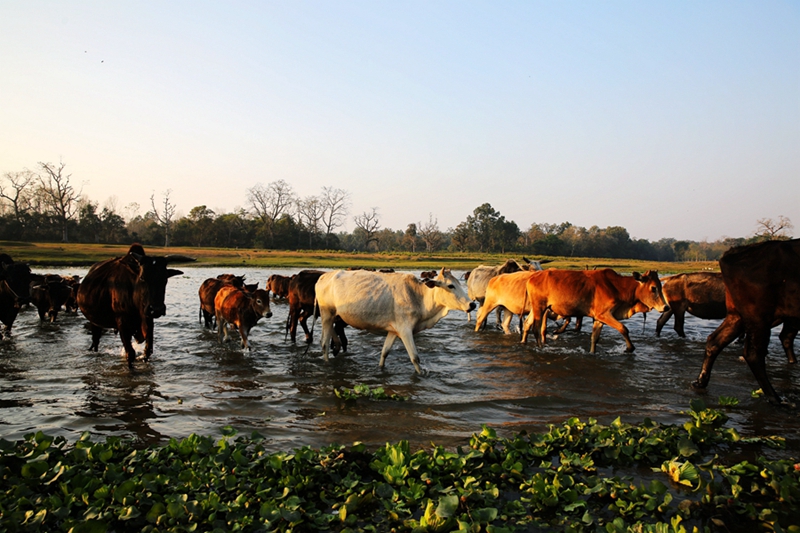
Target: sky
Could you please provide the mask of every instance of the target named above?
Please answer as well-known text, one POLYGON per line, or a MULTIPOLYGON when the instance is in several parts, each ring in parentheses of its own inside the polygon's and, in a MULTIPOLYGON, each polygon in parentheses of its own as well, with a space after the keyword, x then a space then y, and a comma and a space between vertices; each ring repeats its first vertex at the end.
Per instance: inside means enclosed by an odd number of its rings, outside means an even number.
POLYGON ((354 229, 352 217, 377 207, 382 227, 400 230, 433 217, 443 231, 456 226, 485 202, 525 231, 534 223, 625 227, 633 238, 706 240, 753 235, 758 219, 788 217, 800 236, 800 3, 793 1, 394 1, 73 1, 7 0, 0 2, 0 174, 36 168, 38 162, 64 162, 73 184, 101 206, 111 204, 128 217, 125 207, 138 202, 142 214, 168 191, 180 214, 202 204, 220 213, 247 206, 246 189, 282 179, 301 197, 321 194, 323 186, 345 189, 351 197, 346 231, 354 229))

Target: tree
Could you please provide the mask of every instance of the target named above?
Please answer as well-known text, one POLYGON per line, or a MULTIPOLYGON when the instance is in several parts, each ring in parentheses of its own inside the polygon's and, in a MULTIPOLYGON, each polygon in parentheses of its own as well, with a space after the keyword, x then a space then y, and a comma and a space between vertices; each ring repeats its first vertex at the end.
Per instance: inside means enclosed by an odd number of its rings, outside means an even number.
POLYGON ((438 226, 438 219, 434 219, 432 213, 429 213, 429 217, 428 221, 424 223, 420 222, 417 227, 419 237, 422 239, 426 246, 426 251, 430 252, 438 250, 443 245, 444 237, 438 226))
POLYGON ((164 192, 164 197, 161 211, 155 206, 154 193, 150 196, 152 211, 148 213, 164 230, 164 246, 167 247, 170 245, 170 241, 171 229, 176 208, 176 205, 170 202, 170 197, 172 190, 170 189, 164 192))
POLYGON ((296 198, 291 186, 285 180, 277 180, 266 185, 258 184, 247 190, 247 198, 254 213, 262 223, 270 244, 274 244, 275 223, 284 215, 291 215, 290 209, 296 204, 296 198))
POLYGON ((403 237, 403 242, 406 248, 415 253, 418 240, 417 227, 416 223, 410 223, 407 227, 403 237))
POLYGON ((770 218, 763 218, 757 220, 755 236, 761 241, 780 240, 786 240, 791 238, 789 232, 793 229, 793 225, 788 217, 780 215, 777 221, 774 221, 770 218))
POLYGON ((377 212, 377 208, 373 206, 371 212, 365 212, 353 218, 355 225, 363 231, 363 245, 365 250, 368 249, 370 243, 373 242, 377 243, 376 233, 380 229, 379 216, 377 212))
POLYGON ((66 165, 62 162, 57 165, 50 163, 39 162, 39 166, 44 171, 44 175, 38 175, 42 199, 48 210, 58 222, 61 228, 63 242, 69 242, 68 228, 70 221, 74 218, 77 208, 77 203, 82 191, 76 191, 70 182, 72 174, 65 174, 64 170, 66 165))
POLYGON ((330 247, 331 237, 335 229, 343 225, 349 206, 349 193, 341 189, 330 187, 324 187, 320 198, 323 206, 323 213, 321 218, 322 224, 325 230, 326 240, 326 246, 330 247))
POLYGON ((314 236, 320 233, 320 227, 324 213, 324 206, 320 197, 314 196, 309 196, 301 200, 297 200, 296 205, 296 210, 299 222, 302 224, 308 233, 309 239, 309 248, 313 247, 313 240, 314 236))
POLYGON ((35 177, 34 173, 28 170, 18 172, 7 172, 3 177, 7 183, 0 183, 0 197, 7 200, 11 204, 16 221, 21 224, 23 222, 22 217, 30 208, 31 185, 35 177))

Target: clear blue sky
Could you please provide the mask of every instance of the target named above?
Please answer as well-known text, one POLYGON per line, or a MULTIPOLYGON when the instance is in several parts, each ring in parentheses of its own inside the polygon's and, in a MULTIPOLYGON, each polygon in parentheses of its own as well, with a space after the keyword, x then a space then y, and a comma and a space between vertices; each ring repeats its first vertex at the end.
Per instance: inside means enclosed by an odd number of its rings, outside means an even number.
POLYGON ((201 203, 220 212, 246 206, 246 188, 285 179, 301 197, 319 193, 324 185, 343 188, 352 194, 348 230, 353 229, 352 216, 377 207, 384 227, 402 229, 433 214, 443 230, 454 227, 486 201, 525 230, 534 222, 625 227, 636 238, 714 239, 752 234, 757 218, 788 216, 800 234, 800 3, 785 1, 476 2, 455 1, 108 2, 9 0, 0 3, 0 174, 35 167, 38 161, 65 162, 74 182, 101 205, 114 195, 119 210, 134 201, 148 208, 150 195, 170 190, 182 213, 201 203))

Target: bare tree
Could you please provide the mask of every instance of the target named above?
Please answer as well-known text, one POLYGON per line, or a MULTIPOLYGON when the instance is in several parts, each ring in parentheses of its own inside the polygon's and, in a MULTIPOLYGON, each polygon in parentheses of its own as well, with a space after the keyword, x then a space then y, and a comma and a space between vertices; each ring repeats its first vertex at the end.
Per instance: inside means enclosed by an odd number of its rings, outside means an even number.
POLYGON ((355 225, 363 231, 364 247, 366 250, 372 241, 373 242, 377 243, 376 234, 380 228, 379 217, 377 212, 377 208, 373 207, 371 212, 364 212, 360 215, 355 216, 353 219, 355 225))
POLYGON ((428 222, 424 223, 424 224, 420 222, 417 227, 417 233, 426 245, 426 251, 434 251, 440 248, 444 239, 444 237, 438 226, 438 219, 434 219, 432 213, 430 213, 428 222))
POLYGON ((50 163, 38 162, 45 175, 38 175, 40 186, 40 191, 44 203, 46 207, 58 221, 62 229, 62 242, 69 242, 68 235, 69 222, 74 218, 78 207, 77 201, 81 197, 82 189, 76 191, 70 182, 72 174, 65 174, 64 170, 66 165, 62 162, 57 165, 50 163))
POLYGON ((283 180, 277 180, 266 185, 258 184, 247 190, 247 198, 253 212, 261 221, 270 239, 270 245, 274 240, 274 227, 277 220, 284 214, 292 215, 290 211, 297 201, 291 185, 283 180))
POLYGON ((321 198, 323 209, 322 223, 326 234, 326 242, 335 229, 343 225, 349 206, 349 193, 341 189, 330 187, 323 187, 321 198))
POLYGON ((309 196, 301 200, 297 200, 295 208, 298 216, 299 222, 305 227, 309 234, 309 247, 312 247, 313 240, 314 236, 320 232, 320 227, 324 213, 324 207, 321 199, 316 196, 309 196))
POLYGON ((11 204, 16 221, 22 223, 22 217, 30 208, 30 198, 32 194, 32 183, 35 177, 34 173, 27 169, 20 172, 9 172, 3 175, 4 183, 0 183, 0 197, 7 200, 11 204))
POLYGON ((170 196, 173 190, 169 189, 164 192, 164 197, 161 210, 158 209, 155 204, 155 194, 153 193, 150 198, 152 210, 149 214, 155 219, 158 224, 164 227, 165 233, 165 242, 164 246, 168 247, 170 243, 170 236, 173 219, 176 209, 176 204, 170 203, 170 196))
POLYGON ((760 240, 783 240, 791 238, 789 232, 793 229, 793 225, 788 217, 780 215, 777 221, 774 221, 770 218, 763 218, 757 220, 755 236, 760 238, 760 240))

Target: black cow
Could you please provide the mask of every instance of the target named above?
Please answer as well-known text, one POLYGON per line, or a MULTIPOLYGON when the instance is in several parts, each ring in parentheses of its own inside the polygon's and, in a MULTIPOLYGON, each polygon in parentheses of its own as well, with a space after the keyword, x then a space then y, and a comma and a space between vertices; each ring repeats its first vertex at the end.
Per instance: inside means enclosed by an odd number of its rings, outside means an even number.
POLYGON ((40 281, 35 281, 31 283, 30 295, 31 301, 37 309, 40 320, 54 322, 61 308, 66 305, 73 293, 72 287, 69 284, 66 279, 56 275, 47 275, 40 281))
POLYGON ((29 266, 23 263, 17 263, 8 255, 3 252, 0 256, 0 320, 5 326, 5 335, 8 336, 21 306, 28 303, 30 299, 30 286, 31 272, 29 266))
POLYGON ((127 356, 128 365, 132 366, 136 354, 130 339, 135 338, 139 343, 146 342, 144 357, 148 360, 153 350, 154 319, 166 314, 165 295, 166 285, 169 278, 183 272, 167 268, 168 263, 195 260, 184 256, 173 256, 159 257, 146 255, 141 245, 133 244, 125 256, 110 259, 93 265, 80 285, 77 297, 79 307, 91 324, 92 338, 91 350, 96 351, 104 328, 115 328, 118 332, 127 356))

